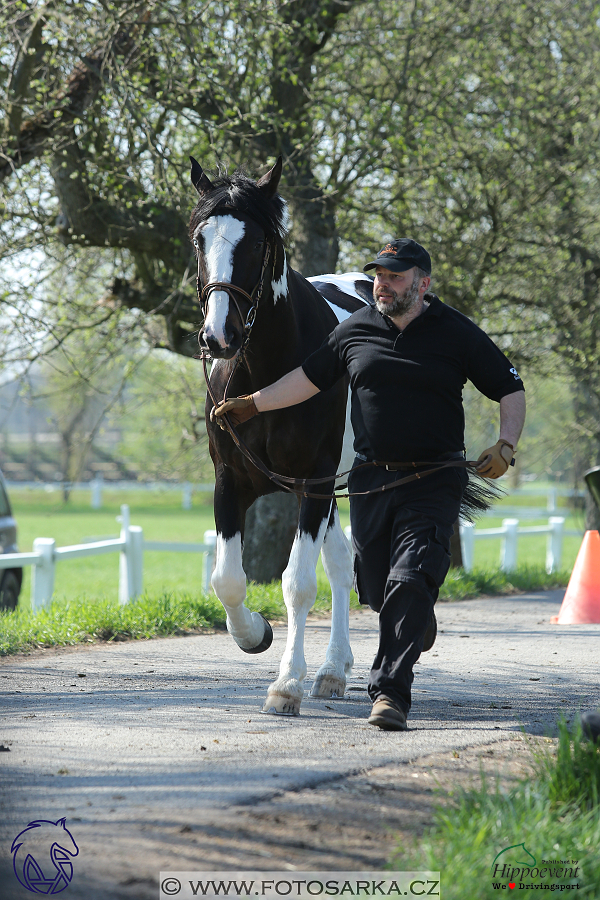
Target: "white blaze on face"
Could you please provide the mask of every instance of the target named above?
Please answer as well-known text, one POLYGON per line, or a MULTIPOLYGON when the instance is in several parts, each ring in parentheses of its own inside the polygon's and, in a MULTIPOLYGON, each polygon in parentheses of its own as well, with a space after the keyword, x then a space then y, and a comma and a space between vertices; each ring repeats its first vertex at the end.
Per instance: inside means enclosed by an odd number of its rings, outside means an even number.
MULTIPOLYGON (((234 250, 244 235, 245 228, 244 223, 231 216, 212 216, 199 230, 203 239, 208 282, 226 282, 231 283, 232 279, 234 250)), ((224 350, 227 345, 225 334, 225 325, 229 309, 230 298, 225 291, 215 291, 210 292, 204 327, 205 338, 214 338, 224 350)))

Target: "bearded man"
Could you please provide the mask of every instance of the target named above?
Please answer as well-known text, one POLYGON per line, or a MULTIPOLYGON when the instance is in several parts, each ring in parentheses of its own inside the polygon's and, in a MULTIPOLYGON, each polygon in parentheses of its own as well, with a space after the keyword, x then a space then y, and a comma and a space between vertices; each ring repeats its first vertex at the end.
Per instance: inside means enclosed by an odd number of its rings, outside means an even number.
POLYGON ((412 670, 421 653, 432 646, 436 633, 434 606, 450 565, 450 541, 468 479, 466 469, 447 467, 384 492, 365 494, 401 478, 402 469, 419 474, 433 463, 465 458, 462 390, 468 378, 486 397, 500 403, 499 441, 480 455, 478 471, 487 478, 497 479, 508 470, 525 421, 524 384, 509 360, 478 326, 430 292, 431 260, 427 251, 413 239, 405 238, 388 242, 363 271, 375 270, 374 306, 366 306, 339 324, 320 348, 299 367, 251 396, 229 400, 211 412, 216 419, 227 412, 235 426, 254 415, 303 402, 321 390, 329 390, 338 379, 349 375, 356 461, 349 478, 350 510, 356 588, 360 601, 379 613, 379 648, 371 670, 368 688, 373 707, 368 723, 385 730, 406 730, 411 701, 412 670))

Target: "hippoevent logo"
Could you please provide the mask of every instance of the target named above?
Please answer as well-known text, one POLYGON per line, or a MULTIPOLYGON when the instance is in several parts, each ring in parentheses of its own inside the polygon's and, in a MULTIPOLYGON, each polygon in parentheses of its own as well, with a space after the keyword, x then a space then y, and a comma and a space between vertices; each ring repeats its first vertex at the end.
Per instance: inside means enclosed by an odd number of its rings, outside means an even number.
POLYGON ((66 817, 55 822, 44 820, 32 821, 14 840, 11 848, 14 872, 21 885, 33 893, 52 895, 62 892, 71 882, 73 875, 73 866, 70 858, 78 856, 79 850, 72 835, 66 827, 66 817))
POLYGON ((492 887, 496 890, 506 890, 541 889, 553 891, 561 891, 579 889, 579 884, 576 880, 579 876, 578 859, 542 859, 539 866, 533 854, 528 851, 524 842, 504 848, 497 854, 491 866, 492 876, 492 887))

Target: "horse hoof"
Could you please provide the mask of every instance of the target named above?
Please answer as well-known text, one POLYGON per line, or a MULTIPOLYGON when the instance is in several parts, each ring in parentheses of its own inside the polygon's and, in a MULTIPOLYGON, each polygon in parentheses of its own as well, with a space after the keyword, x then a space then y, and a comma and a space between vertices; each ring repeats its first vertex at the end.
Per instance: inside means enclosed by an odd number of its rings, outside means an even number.
POLYGON ((321 675, 317 675, 310 691, 310 697, 314 698, 337 699, 341 699, 344 697, 346 685, 346 679, 332 674, 325 674, 321 675))
POLYGON ((238 645, 242 651, 251 654, 258 654, 264 652, 271 646, 273 639, 273 631, 271 626, 267 619, 259 613, 255 612, 254 611, 253 616, 259 616, 263 623, 264 627, 264 631, 262 639, 260 643, 254 647, 250 648, 244 647, 238 643, 238 645))
POLYGON ((261 712, 266 714, 288 716, 299 716, 300 712, 301 699, 297 699, 290 695, 286 695, 275 693, 269 693, 261 712))

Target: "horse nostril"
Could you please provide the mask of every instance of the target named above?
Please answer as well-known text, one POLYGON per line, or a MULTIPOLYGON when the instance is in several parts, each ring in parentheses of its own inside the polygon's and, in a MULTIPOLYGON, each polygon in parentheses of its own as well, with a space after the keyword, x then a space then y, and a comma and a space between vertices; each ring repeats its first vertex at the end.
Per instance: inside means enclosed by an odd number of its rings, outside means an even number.
POLYGON ((230 347, 236 343, 238 335, 235 329, 228 324, 226 324, 224 334, 225 340, 227 347, 230 347))

